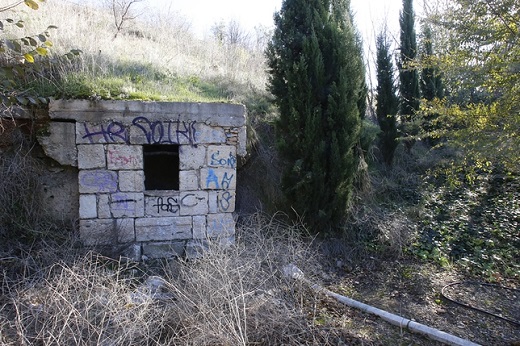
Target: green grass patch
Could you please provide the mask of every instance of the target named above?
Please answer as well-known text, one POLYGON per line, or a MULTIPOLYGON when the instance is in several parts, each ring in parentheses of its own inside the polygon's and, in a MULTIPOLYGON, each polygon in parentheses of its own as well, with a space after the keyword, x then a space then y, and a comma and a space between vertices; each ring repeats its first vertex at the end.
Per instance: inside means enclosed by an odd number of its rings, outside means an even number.
POLYGON ((136 76, 131 73, 125 74, 94 76, 88 73, 70 72, 59 78, 59 83, 46 79, 40 79, 32 83, 29 87, 39 95, 46 97, 83 99, 141 100, 150 101, 203 102, 229 102, 228 93, 211 82, 189 77, 174 77, 155 79, 146 79, 146 75, 136 76))

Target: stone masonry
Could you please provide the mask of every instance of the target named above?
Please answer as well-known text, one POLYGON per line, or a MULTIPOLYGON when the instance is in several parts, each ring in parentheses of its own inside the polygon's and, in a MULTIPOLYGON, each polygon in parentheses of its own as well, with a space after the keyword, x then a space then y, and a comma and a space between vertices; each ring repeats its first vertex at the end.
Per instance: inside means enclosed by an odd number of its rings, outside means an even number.
POLYGON ((159 103, 128 101, 113 101, 60 100, 51 102, 49 112, 51 120, 48 136, 41 142, 47 155, 65 165, 78 166, 79 230, 83 244, 89 246, 128 246, 133 249, 133 258, 155 258, 181 255, 186 251, 188 256, 195 256, 209 239, 227 243, 234 241, 235 225, 233 214, 235 208, 237 156, 245 155, 246 134, 245 119, 245 108, 241 105, 201 103, 159 103))

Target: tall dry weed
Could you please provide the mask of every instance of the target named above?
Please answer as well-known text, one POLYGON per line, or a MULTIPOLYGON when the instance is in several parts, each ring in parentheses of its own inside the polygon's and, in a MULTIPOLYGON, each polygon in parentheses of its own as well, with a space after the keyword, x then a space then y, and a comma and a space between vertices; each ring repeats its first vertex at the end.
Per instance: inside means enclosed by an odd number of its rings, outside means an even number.
POLYGON ((0 343, 6 345, 253 345, 271 345, 334 344, 336 330, 315 325, 308 317, 306 307, 313 298, 305 289, 282 275, 281 268, 288 263, 294 263, 311 275, 320 271, 319 259, 309 239, 302 238, 302 228, 285 224, 257 213, 240 222, 236 245, 224 248, 210 242, 204 256, 195 260, 175 260, 166 262, 137 263, 114 260, 89 252, 85 254, 72 247, 64 248, 65 257, 49 243, 46 251, 34 249, 9 258, 0 257, 3 268, 15 267, 19 269, 5 272, 0 301, 0 343))
POLYGON ((44 277, 32 285, 19 288, 10 294, 11 298, 2 308, 14 316, 5 330, 6 343, 31 345, 37 344, 50 345, 142 345, 158 339, 164 311, 156 308, 156 303, 150 299, 145 299, 133 304, 131 298, 133 275, 125 265, 96 255, 91 252, 70 263, 59 262, 42 269, 46 272, 44 277))
POLYGON ((176 333, 180 338, 181 343, 208 345, 297 344, 311 337, 313 328, 302 312, 300 291, 294 289, 293 284, 279 272, 284 264, 295 263, 310 270, 318 267, 317 255, 312 249, 309 242, 301 238, 302 229, 284 224, 260 214, 254 214, 241 222, 236 245, 230 248, 222 248, 212 243, 205 256, 192 262, 174 262, 175 267, 166 269, 170 286, 179 298, 176 302, 176 333))
POLYGON ((33 145, 23 138, 19 131, 2 131, 4 136, 12 136, 13 147, 1 153, 0 158, 0 237, 12 235, 22 238, 28 237, 31 238, 35 234, 42 231, 46 223, 44 209, 41 198, 42 191, 39 177, 42 168, 41 163, 36 160, 32 154, 33 145))

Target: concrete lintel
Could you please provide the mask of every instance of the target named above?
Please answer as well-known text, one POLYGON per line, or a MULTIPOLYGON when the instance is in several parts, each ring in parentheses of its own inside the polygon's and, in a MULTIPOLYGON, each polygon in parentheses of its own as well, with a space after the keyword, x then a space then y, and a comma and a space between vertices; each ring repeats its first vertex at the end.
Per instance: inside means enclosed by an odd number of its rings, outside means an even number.
POLYGON ((206 123, 213 126, 244 126, 246 117, 245 106, 237 104, 214 103, 174 102, 154 102, 132 101, 102 100, 97 101, 91 100, 52 100, 49 105, 49 114, 51 119, 67 119, 79 121, 87 121, 94 122, 98 121, 132 119, 138 116, 144 116, 150 121, 172 120, 177 119, 182 121, 189 120, 206 123))

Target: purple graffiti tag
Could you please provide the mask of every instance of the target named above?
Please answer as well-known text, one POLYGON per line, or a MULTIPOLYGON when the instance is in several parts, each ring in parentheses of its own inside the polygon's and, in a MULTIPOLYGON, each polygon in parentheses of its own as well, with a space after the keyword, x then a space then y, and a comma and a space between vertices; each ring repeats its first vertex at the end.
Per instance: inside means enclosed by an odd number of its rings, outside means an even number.
POLYGON ((231 204, 230 200, 233 198, 232 194, 228 191, 226 191, 218 198, 220 207, 223 211, 227 211, 231 205, 231 204))
POLYGON ((213 166, 221 166, 225 167, 227 166, 234 169, 237 161, 235 156, 230 152, 228 158, 223 157, 222 159, 220 156, 220 151, 215 151, 211 156, 211 160, 210 165, 213 166))
POLYGON ((129 143, 129 138, 127 130, 120 122, 112 122, 107 125, 106 129, 103 124, 99 125, 99 130, 93 132, 87 125, 87 123, 83 123, 85 133, 82 137, 83 139, 88 138, 91 143, 95 142, 93 137, 99 136, 103 136, 104 141, 107 143, 117 142, 118 139, 123 141, 125 143, 129 143))
MULTIPOLYGON (((197 121, 182 121, 179 119, 171 121, 151 121, 147 118, 143 116, 138 116, 133 119, 130 126, 134 126, 140 129, 144 135, 148 144, 189 144, 196 147, 197 133, 195 125, 197 121)), ((85 133, 81 138, 88 139, 91 143, 95 143, 101 137, 105 143, 123 142, 128 144, 130 143, 129 128, 125 127, 122 123, 116 121, 106 124, 95 125, 83 123, 85 133)))
POLYGON ((132 124, 142 130, 142 131, 146 138, 148 143, 151 143, 151 139, 150 134, 147 129, 147 128, 141 125, 140 122, 144 122, 148 124, 148 127, 151 127, 150 122, 147 118, 140 116, 142 117, 137 117, 133 119, 132 124))
POLYGON ((191 121, 187 123, 183 121, 177 120, 177 128, 176 133, 177 139, 177 143, 180 143, 180 136, 184 136, 188 141, 192 146, 196 141, 196 132, 195 125, 196 121, 191 122, 191 121), (181 122, 184 129, 185 130, 180 130, 181 122))
POLYGON ((133 119, 132 124, 142 131, 148 144, 180 144, 183 137, 187 139, 189 144, 195 147, 196 136, 195 121, 189 121, 187 122, 178 120, 174 121, 156 121, 152 122, 145 117, 140 116, 133 119))
POLYGON ((160 121, 156 121, 150 124, 150 135, 151 143, 157 144, 164 143, 163 139, 164 137, 164 126, 162 122, 160 121))
POLYGON ((80 173, 80 185, 90 190, 94 190, 96 192, 112 192, 117 190, 117 181, 116 176, 114 172, 106 171, 88 171, 80 173))
POLYGON ((234 176, 232 173, 231 176, 230 175, 229 177, 227 172, 225 172, 221 183, 222 189, 228 189, 230 186, 231 182, 234 177, 234 176))
POLYGON ((125 194, 114 194, 112 195, 111 206, 112 204, 111 209, 114 211, 125 211, 134 212, 135 210, 135 203, 137 202, 135 199, 129 198, 129 196, 125 194))

